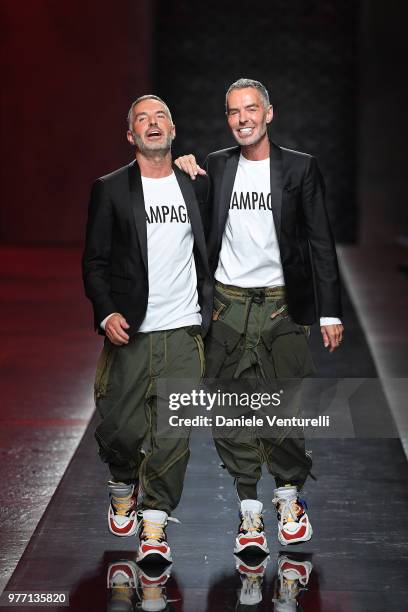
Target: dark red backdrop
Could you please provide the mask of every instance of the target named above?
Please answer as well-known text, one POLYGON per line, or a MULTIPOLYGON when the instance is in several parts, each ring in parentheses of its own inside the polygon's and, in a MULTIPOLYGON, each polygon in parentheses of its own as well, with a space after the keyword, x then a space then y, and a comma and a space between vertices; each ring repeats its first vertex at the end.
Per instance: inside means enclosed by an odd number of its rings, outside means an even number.
POLYGON ((90 184, 93 179, 128 162, 133 153, 125 140, 125 116, 132 100, 150 90, 151 33, 152 29, 151 2, 147 0, 123 0, 115 5, 111 0, 56 2, 52 0, 0 0, 1 19, 3 26, 1 46, 2 64, 1 125, 1 183, 2 203, 0 215, 0 243, 74 244, 82 242, 90 184))

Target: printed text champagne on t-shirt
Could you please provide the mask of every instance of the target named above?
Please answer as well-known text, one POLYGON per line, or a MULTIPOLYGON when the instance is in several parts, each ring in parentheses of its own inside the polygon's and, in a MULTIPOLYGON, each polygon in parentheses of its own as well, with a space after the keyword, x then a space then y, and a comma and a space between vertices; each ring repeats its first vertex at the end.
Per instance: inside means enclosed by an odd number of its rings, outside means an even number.
POLYGON ((145 204, 147 236, 149 293, 147 312, 139 331, 146 332, 170 329, 201 324, 200 307, 198 303, 196 267, 193 253, 194 239, 184 199, 174 173, 167 177, 156 179, 142 177, 143 192, 145 204))
POLYGON ((270 163, 269 158, 261 161, 251 161, 244 158, 241 154, 236 175, 225 229, 222 240, 218 266, 214 277, 222 283, 246 288, 284 286, 284 280, 279 249, 272 211, 272 205, 270 183, 270 163))

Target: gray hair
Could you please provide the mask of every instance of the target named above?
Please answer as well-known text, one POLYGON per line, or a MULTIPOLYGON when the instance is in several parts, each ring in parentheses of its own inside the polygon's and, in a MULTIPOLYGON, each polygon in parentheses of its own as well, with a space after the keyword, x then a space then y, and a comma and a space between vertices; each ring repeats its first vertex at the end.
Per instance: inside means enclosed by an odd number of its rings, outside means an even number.
POLYGON ((147 94, 139 97, 133 102, 129 110, 127 117, 127 122, 130 130, 132 126, 132 120, 133 110, 136 105, 145 100, 149 100, 150 99, 158 101, 163 104, 166 113, 172 124, 173 124, 172 116, 168 107, 166 103, 159 97, 155 95, 151 94, 147 94))
POLYGON ((225 104, 226 110, 228 110, 228 96, 232 90, 242 89, 247 88, 254 88, 258 90, 261 96, 265 108, 270 105, 269 94, 265 86, 260 82, 256 80, 245 78, 241 78, 236 81, 230 85, 226 93, 225 104))

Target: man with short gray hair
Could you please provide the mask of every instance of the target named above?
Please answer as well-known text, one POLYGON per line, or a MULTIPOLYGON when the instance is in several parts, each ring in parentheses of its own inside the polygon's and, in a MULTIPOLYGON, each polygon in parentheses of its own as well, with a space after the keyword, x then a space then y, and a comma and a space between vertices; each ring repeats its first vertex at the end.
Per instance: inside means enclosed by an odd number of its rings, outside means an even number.
MULTIPOLYGON (((340 288, 337 258, 324 200, 324 183, 314 156, 277 146, 268 138, 267 128, 274 116, 267 89, 257 80, 240 78, 228 88, 226 96, 226 114, 228 125, 238 146, 211 153, 205 163, 205 170, 201 169, 192 155, 183 156, 175 162, 193 178, 199 174, 209 175, 211 198, 206 212, 207 244, 211 271, 215 280, 212 325, 206 339, 206 377, 228 379, 254 379, 262 384, 279 379, 300 379, 315 373, 308 343, 309 326, 319 319, 324 346, 331 352, 338 347, 342 339, 340 288)), ((303 436, 289 436, 281 440, 258 437, 256 431, 250 441, 246 432, 238 431, 227 438, 216 437, 214 441, 223 463, 234 479, 240 503, 241 519, 234 552, 268 552, 262 516, 263 504, 257 499, 257 487, 263 462, 277 482, 273 501, 277 509, 279 542, 284 545, 307 541, 312 537, 312 529, 300 491, 311 469, 311 456, 306 453, 303 436)))
POLYGON ((83 276, 86 294, 93 304, 95 329, 106 336, 95 377, 95 401, 102 420, 95 432, 101 459, 108 464, 111 475, 109 483, 108 529, 116 536, 132 536, 140 525, 137 562, 172 562, 172 556, 165 532, 168 517, 179 503, 189 456, 188 438, 167 438, 157 435, 157 382, 159 378, 200 379, 204 372, 203 336, 208 329, 211 316, 212 292, 204 234, 198 205, 207 199, 208 179, 194 183, 172 164, 171 146, 176 130, 167 106, 158 96, 148 95, 139 98, 133 103, 128 115, 127 139, 135 148, 135 158, 130 164, 98 179, 93 185, 89 207, 85 250, 83 257, 83 276), (143 494, 138 499, 139 484, 143 494))

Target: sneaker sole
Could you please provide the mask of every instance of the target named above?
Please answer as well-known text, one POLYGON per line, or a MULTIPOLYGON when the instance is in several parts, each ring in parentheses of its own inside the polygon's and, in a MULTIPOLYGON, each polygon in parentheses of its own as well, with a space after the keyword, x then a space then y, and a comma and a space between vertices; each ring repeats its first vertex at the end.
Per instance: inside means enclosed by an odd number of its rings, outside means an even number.
POLYGON ((242 553, 248 554, 252 556, 261 555, 259 554, 268 555, 269 551, 266 541, 264 546, 257 544, 251 544, 251 543, 243 545, 236 543, 233 553, 238 555, 242 553))
POLYGON ((138 552, 137 558, 136 559, 136 563, 143 565, 143 564, 150 565, 150 564, 154 565, 158 565, 169 564, 173 562, 170 550, 167 554, 159 553, 153 551, 142 554, 138 552))

